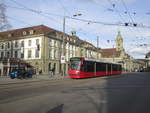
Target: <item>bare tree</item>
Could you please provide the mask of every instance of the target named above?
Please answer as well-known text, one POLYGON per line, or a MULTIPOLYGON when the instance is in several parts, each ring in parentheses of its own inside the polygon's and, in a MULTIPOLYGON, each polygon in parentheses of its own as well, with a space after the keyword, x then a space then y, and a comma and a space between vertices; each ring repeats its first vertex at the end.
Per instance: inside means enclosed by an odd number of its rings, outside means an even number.
POLYGON ((8 22, 6 14, 6 7, 3 0, 0 0, 0 31, 7 30, 11 28, 11 26, 8 22))

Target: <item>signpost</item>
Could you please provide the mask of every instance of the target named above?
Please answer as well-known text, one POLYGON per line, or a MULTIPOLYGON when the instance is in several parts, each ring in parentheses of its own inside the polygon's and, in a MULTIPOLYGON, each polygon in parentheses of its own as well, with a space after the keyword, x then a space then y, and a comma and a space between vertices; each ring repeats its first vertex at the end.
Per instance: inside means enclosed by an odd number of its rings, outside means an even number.
POLYGON ((64 64, 65 62, 65 56, 61 56, 61 64, 64 64))

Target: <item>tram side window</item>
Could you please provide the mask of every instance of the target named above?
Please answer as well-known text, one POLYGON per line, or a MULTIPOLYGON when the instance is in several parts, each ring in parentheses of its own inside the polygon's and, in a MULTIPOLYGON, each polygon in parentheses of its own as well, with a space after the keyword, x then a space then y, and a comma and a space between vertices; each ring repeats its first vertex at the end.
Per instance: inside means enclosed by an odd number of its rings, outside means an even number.
POLYGON ((117 71, 118 70, 118 66, 116 64, 112 64, 112 69, 113 71, 117 71))
POLYGON ((120 65, 118 65, 118 71, 121 71, 122 70, 122 66, 120 65))
POLYGON ((96 69, 97 73, 99 71, 106 71, 106 65, 107 64, 98 62, 97 64, 96 62, 96 69))
POLYGON ((113 64, 113 68, 112 66, 113 71, 121 71, 121 65, 113 64))
POLYGON ((108 71, 111 71, 111 64, 106 65, 108 66, 108 71))
POLYGON ((83 62, 84 68, 84 72, 94 72, 94 62, 89 61, 85 61, 83 62))

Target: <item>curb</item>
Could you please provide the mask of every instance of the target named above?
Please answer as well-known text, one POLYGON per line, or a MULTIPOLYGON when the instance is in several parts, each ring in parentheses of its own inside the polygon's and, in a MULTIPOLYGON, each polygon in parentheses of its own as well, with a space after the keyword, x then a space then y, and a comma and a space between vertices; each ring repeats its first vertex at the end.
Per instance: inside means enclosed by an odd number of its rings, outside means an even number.
MULTIPOLYGON (((17 84, 28 83, 35 82, 46 81, 59 80, 64 80, 69 78, 67 77, 62 77, 50 78, 46 77, 48 78, 44 78, 34 77, 30 79, 23 79, 23 81, 22 81, 19 79, 15 79, 15 81, 12 80, 12 82, 10 78, 9 81, 6 80, 7 83, 5 83, 5 81, 2 82, 4 83, 0 83, 0 85, 6 85, 13 84, 17 84), (29 80, 29 81, 28 82, 28 80, 29 80)), ((7 78, 9 78, 8 76, 7 78)), ((43 76, 44 76, 44 75, 43 74, 43 76)))

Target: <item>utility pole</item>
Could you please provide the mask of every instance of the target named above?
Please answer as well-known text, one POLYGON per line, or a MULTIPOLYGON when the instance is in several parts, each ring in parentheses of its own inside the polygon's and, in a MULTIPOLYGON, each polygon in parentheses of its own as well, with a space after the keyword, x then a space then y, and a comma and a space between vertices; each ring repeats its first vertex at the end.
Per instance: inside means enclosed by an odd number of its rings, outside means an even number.
POLYGON ((114 45, 113 43, 113 63, 114 61, 114 55, 115 57, 114 53, 114 48, 115 50, 114 45))
MULTIPOLYGON (((62 47, 61 56, 61 60, 63 59, 65 60, 66 59, 65 56, 65 27, 66 21, 66 17, 64 15, 63 20, 63 32, 62 43, 62 47)), ((65 70, 64 65, 65 67, 65 62, 63 62, 61 61, 61 67, 62 76, 64 76, 65 70)))
POLYGON ((97 59, 99 59, 99 36, 97 36, 97 59))
POLYGON ((6 14, 6 7, 3 0, 0 0, 0 31, 6 30, 10 28, 11 27, 9 23, 8 22, 6 14))
MULTIPOLYGON (((65 63, 66 63, 65 60, 66 59, 65 54, 65 31, 66 27, 65 29, 66 25, 66 17, 64 13, 63 22, 63 31, 62 44, 62 48, 60 53, 61 55, 60 54, 61 59, 60 57, 61 62, 60 60, 61 65, 60 66, 62 67, 60 67, 63 77, 64 75, 66 70, 65 63), (62 61, 63 58, 63 63, 62 61)), ((79 14, 72 15, 75 17, 77 16, 81 16, 82 14, 79 13, 79 14)))

